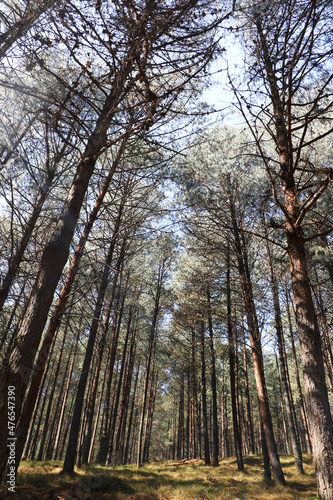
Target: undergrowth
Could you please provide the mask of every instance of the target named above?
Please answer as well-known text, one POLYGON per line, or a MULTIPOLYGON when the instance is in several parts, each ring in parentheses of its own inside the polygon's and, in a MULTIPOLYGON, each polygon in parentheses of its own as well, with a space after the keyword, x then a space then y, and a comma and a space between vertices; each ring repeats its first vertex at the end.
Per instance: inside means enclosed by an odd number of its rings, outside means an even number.
POLYGON ((91 465, 78 469, 71 475, 61 473, 61 462, 37 462, 25 461, 20 465, 15 495, 3 487, 0 491, 0 498, 6 499, 67 500, 79 499, 84 500, 231 500, 316 500, 316 481, 310 455, 304 455, 305 474, 301 475, 296 472, 293 457, 282 456, 281 460, 287 484, 283 486, 265 482, 263 478, 262 456, 245 456, 245 472, 237 472, 236 459, 224 459, 220 461, 220 466, 216 468, 205 466, 203 462, 198 460, 159 462, 144 465, 139 469, 133 466, 106 467, 91 465))

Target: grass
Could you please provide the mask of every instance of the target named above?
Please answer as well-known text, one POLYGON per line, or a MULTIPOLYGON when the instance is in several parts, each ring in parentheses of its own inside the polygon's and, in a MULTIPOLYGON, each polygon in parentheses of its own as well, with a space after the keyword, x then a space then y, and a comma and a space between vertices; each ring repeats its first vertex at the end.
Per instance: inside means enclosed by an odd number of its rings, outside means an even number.
POLYGON ((74 475, 61 474, 61 462, 23 462, 19 469, 15 496, 4 488, 0 489, 0 498, 7 500, 15 498, 42 500, 48 499, 61 500, 72 500, 76 499, 89 500, 237 500, 311 500, 316 500, 316 481, 310 455, 304 455, 304 475, 297 474, 292 457, 282 455, 281 460, 287 483, 286 487, 266 483, 263 479, 262 456, 245 456, 245 473, 238 472, 235 459, 222 459, 218 468, 204 466, 203 461, 169 462, 147 464, 139 469, 134 466, 104 467, 91 465, 76 470, 74 475))

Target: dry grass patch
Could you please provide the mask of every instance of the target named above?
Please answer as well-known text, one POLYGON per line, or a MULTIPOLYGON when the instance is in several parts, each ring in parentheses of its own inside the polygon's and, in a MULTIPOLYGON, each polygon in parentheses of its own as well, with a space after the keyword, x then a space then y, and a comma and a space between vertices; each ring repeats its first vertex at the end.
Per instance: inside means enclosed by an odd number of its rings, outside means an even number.
MULTIPOLYGON (((285 487, 265 483, 263 479, 263 465, 261 456, 245 456, 245 473, 238 473, 235 459, 221 459, 219 468, 207 467, 202 461, 196 460, 147 464, 139 469, 134 466, 111 467, 89 466, 79 469, 72 475, 60 474, 62 464, 58 462, 23 462, 19 470, 16 498, 20 499, 53 500, 171 500, 313 500, 317 499, 314 469, 309 455, 304 457, 305 476, 296 473, 293 458, 288 456, 280 457, 287 482, 285 487)), ((0 491, 0 498, 13 500, 13 494, 8 494, 3 487, 0 491)))

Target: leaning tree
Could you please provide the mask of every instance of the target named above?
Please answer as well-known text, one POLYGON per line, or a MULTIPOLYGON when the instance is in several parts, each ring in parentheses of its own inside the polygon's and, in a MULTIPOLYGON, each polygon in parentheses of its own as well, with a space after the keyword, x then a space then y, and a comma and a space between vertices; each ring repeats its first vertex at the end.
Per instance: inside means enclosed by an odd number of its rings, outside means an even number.
MULTIPOLYGON (((24 397, 32 370, 34 358, 39 346, 55 292, 64 267, 68 259, 72 238, 88 188, 99 161, 108 148, 122 140, 125 135, 149 129, 158 121, 171 116, 179 95, 193 90, 195 80, 212 59, 216 44, 215 30, 224 14, 224 8, 217 9, 215 3, 210 0, 177 0, 158 3, 154 0, 134 2, 130 0, 98 2, 94 5, 85 0, 67 2, 53 9, 42 37, 32 37, 25 41, 30 48, 27 70, 34 71, 27 81, 3 83, 10 87, 32 92, 46 100, 54 119, 53 127, 62 135, 78 122, 82 127, 73 178, 63 205, 45 237, 34 282, 31 289, 27 306, 10 353, 3 362, 0 384, 1 403, 0 416, 2 422, 6 422, 7 410, 6 406, 8 386, 16 386, 16 414, 20 414, 24 397), (43 93, 40 89, 39 79, 43 80, 43 93), (60 100, 57 93, 60 86, 62 94, 60 100)), ((7 428, 1 427, 1 476, 5 472, 8 450, 6 446, 7 428)))

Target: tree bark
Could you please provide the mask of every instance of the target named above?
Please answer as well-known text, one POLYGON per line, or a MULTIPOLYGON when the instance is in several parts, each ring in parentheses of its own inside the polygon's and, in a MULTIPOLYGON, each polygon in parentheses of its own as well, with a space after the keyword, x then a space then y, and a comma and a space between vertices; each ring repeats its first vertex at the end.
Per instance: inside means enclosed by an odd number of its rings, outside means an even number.
POLYGON ((264 429, 263 427, 261 417, 260 419, 260 425, 261 443, 264 465, 264 477, 267 482, 271 482, 271 469, 269 455, 268 449, 265 437, 264 429))
POLYGON ((311 291, 306 262, 306 256, 303 236, 287 229, 288 251, 290 262, 292 282, 301 350, 301 355, 303 370, 304 387, 307 403, 312 448, 315 464, 319 495, 324 500, 332 499, 333 495, 333 424, 325 381, 325 373, 321 345, 321 341, 318 323, 312 299, 311 291))

